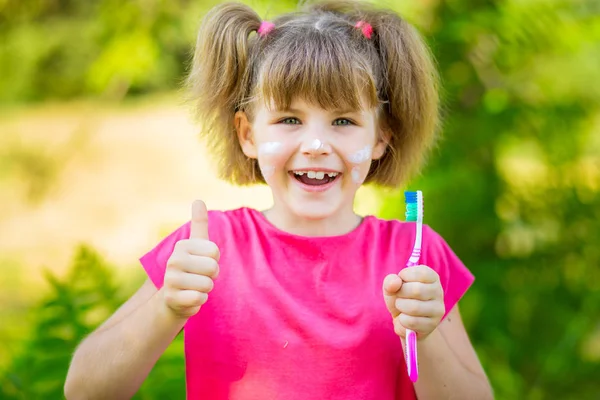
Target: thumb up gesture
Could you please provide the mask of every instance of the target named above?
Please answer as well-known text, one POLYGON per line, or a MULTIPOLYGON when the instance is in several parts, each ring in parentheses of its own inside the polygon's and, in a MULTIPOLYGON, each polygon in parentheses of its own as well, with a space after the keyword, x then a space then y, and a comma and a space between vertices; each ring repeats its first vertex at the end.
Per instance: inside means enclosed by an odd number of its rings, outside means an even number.
POLYGON ((169 310, 173 312, 176 317, 186 319, 196 314, 208 298, 208 294, 214 287, 213 280, 217 277, 219 270, 218 262, 220 253, 217 245, 209 240, 208 231, 208 214, 206 206, 203 201, 197 200, 192 204, 192 212, 189 239, 180 240, 176 243, 173 252, 168 260, 164 277, 164 284, 161 290, 165 304, 169 310))

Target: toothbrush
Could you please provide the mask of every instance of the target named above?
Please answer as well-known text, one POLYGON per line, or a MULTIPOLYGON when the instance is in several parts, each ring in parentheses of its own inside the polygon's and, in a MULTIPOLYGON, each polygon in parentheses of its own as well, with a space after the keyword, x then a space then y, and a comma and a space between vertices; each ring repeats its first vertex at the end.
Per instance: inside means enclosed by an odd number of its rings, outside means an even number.
MULTIPOLYGON (((423 196, 421 191, 405 191, 406 215, 406 221, 416 222, 416 235, 412 253, 406 265, 408 267, 414 266, 418 265, 421 253, 422 237, 423 209, 423 196)), ((416 333, 412 330, 406 329, 406 343, 405 356, 409 378, 412 382, 416 382, 418 378, 417 345, 416 333)))

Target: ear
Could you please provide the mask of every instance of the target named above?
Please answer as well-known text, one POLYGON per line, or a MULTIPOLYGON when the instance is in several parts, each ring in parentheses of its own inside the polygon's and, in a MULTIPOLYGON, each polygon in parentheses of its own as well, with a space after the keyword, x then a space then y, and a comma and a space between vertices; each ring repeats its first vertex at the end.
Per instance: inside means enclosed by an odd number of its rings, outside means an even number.
POLYGON ((388 129, 381 129, 378 138, 377 142, 373 148, 372 157, 373 160, 377 160, 383 157, 391 139, 391 131, 388 129))
POLYGON ((240 145, 243 152, 248 158, 256 159, 258 154, 254 139, 252 132, 252 126, 248 118, 248 115, 243 111, 239 111, 235 113, 234 120, 234 124, 240 145))

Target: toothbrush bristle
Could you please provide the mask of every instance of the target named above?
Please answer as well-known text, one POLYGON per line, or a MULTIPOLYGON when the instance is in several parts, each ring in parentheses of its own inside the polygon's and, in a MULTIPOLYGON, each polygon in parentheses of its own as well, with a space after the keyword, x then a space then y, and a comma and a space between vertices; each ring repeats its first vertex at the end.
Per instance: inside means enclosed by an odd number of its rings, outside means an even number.
POLYGON ((416 191, 406 191, 405 194, 406 203, 416 203, 417 201, 417 196, 418 196, 416 191))
POLYGON ((423 211, 422 196, 419 196, 420 193, 416 191, 406 191, 405 194, 406 211, 405 215, 406 217, 406 221, 411 222, 416 222, 418 218, 419 214, 423 216, 423 211))

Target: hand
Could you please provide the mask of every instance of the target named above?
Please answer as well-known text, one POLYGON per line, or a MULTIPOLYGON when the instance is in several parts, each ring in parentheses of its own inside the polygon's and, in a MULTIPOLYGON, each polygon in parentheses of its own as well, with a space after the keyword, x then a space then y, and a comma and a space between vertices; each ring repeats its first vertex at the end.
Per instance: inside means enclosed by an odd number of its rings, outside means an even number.
POLYGON ((445 312, 445 307, 443 297, 443 290, 437 273, 429 267, 424 265, 404 268, 398 275, 391 274, 385 277, 383 284, 383 295, 388 310, 392 316, 395 332, 402 338, 406 338, 406 329, 410 329, 416 332, 419 340, 426 338, 439 324, 445 312))
POLYGON ((189 239, 181 240, 176 243, 174 250, 167 262, 164 278, 164 284, 161 290, 165 304, 177 317, 186 319, 196 314, 208 298, 208 294, 214 287, 213 280, 217 277, 219 270, 219 250, 216 244, 210 241, 208 235, 208 214, 205 203, 198 200, 193 203, 189 239))

